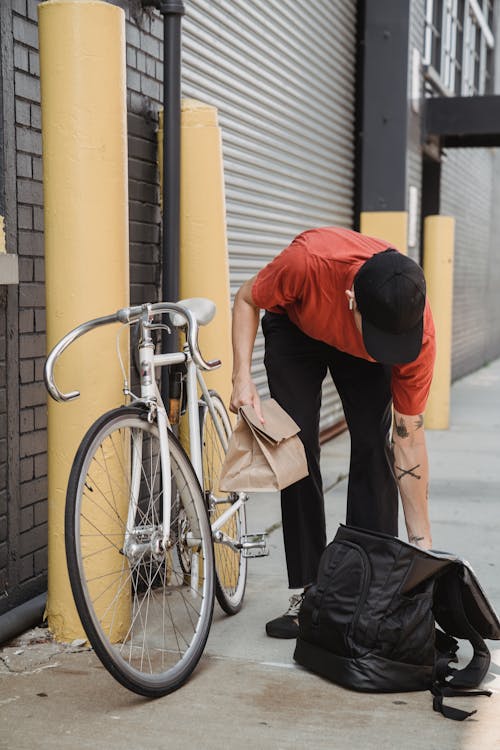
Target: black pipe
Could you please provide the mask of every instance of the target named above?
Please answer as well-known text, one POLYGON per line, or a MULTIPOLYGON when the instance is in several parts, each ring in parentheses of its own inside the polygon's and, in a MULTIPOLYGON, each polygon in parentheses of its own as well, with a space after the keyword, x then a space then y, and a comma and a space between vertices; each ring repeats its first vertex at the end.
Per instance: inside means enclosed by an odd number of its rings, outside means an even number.
MULTIPOLYGON (((157 8, 163 16, 164 26, 163 134, 163 186, 162 245, 162 300, 176 302, 179 297, 179 267, 180 201, 180 128, 181 106, 181 19, 185 12, 184 3, 180 0, 142 0, 143 6, 151 5, 157 8)), ((162 352, 168 352, 177 350, 177 334, 162 332, 162 352)), ((168 403, 168 369, 162 368, 162 393, 168 403)))
MULTIPOLYGON (((176 302, 179 298, 179 271, 180 267, 179 250, 180 220, 180 128, 181 106, 181 18, 185 11, 183 2, 176 0, 162 0, 159 11, 163 14, 164 24, 163 141, 163 175, 162 296, 162 300, 176 302)), ((162 352, 177 351, 178 339, 176 332, 169 333, 164 331, 162 337, 162 352)), ((169 392, 169 371, 165 366, 162 370, 162 393, 167 405, 169 392)))
POLYGON ((179 236, 180 214, 180 128, 181 106, 181 18, 184 13, 183 3, 178 0, 164 0, 160 5, 160 11, 164 16, 164 98, 163 167, 163 186, 164 191, 163 210, 163 270, 162 289, 163 299, 174 302, 178 301, 179 287, 179 236))
POLYGON ((44 613, 48 594, 44 593, 32 599, 7 612, 0 616, 0 645, 5 643, 17 637, 33 627, 42 623, 44 613))

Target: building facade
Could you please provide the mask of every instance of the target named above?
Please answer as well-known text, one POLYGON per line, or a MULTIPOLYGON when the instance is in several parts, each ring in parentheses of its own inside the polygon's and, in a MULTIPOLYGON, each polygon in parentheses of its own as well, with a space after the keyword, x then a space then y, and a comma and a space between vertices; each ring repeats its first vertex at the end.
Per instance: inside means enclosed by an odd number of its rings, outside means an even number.
MULTIPOLYGON (((457 378, 500 356, 500 305, 497 290, 500 280, 499 218, 494 209, 500 196, 499 157, 495 148, 438 148, 425 137, 424 117, 426 97, 494 95, 496 89, 498 2, 477 0, 312 0, 305 4, 282 0, 186 0, 183 22, 182 93, 216 106, 222 127, 231 287, 232 293, 306 227, 334 224, 358 229, 362 210, 408 211, 408 254, 421 261, 421 223, 426 194, 425 170, 440 164, 440 211, 456 218, 453 350, 453 378, 457 378), (378 175, 362 149, 378 128, 368 119, 366 103, 370 98, 371 74, 387 112, 396 112, 400 146, 396 202, 368 206, 364 186, 370 183, 376 196, 383 178, 395 185, 392 158, 378 175), (397 81, 367 69, 367 53, 388 38, 397 43, 402 60, 397 81), (383 12, 397 25, 389 30, 383 12)), ((42 163, 37 0, 1 0, 0 111, 0 214, 5 220, 0 257, 0 616, 45 591, 47 564, 47 421, 43 366, 46 353, 42 163)), ((161 278, 160 247, 161 223, 157 161, 158 112, 163 105, 163 20, 157 9, 143 8, 139 0, 119 0, 126 17, 126 34, 131 304, 158 299, 161 278)), ((343 414, 333 386, 325 385, 322 430, 334 428, 343 414)), ((254 355, 254 376, 264 392, 263 343, 259 336, 254 355)))

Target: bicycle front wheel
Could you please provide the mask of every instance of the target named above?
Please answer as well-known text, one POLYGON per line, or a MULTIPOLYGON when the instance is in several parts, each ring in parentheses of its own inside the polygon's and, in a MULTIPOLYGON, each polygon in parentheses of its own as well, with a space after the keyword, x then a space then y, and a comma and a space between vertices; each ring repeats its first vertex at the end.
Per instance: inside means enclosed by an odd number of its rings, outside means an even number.
MULTIPOLYGON (((237 499, 237 494, 221 492, 219 485, 221 470, 224 460, 231 431, 231 424, 223 401, 215 391, 210 391, 210 399, 213 410, 213 415, 205 401, 202 406, 201 427, 203 470, 203 487, 212 525, 237 499)), ((243 557, 242 550, 231 546, 231 542, 240 544, 242 536, 246 534, 246 515, 243 503, 220 529, 224 536, 221 542, 215 539, 214 546, 216 577, 216 597, 223 610, 230 615, 236 614, 241 608, 245 591, 247 574, 247 558, 243 557)))
POLYGON ((169 432, 170 477, 162 476, 158 428, 147 420, 147 412, 138 407, 123 407, 104 414, 87 432, 75 457, 67 491, 65 537, 69 575, 76 606, 88 639, 102 663, 119 682, 132 691, 148 697, 159 697, 177 689, 190 675, 201 657, 210 629, 214 601, 213 548, 203 495, 190 462, 176 438, 169 432), (171 495, 170 535, 167 549, 163 545, 163 494, 169 491, 171 495))

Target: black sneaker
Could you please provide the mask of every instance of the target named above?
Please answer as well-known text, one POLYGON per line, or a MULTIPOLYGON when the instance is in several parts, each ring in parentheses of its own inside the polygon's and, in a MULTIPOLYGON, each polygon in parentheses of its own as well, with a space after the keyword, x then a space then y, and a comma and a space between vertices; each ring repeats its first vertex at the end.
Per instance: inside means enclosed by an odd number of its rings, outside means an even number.
POLYGON ((290 596, 288 611, 281 616, 270 621, 266 625, 266 632, 268 636, 276 638, 289 639, 297 639, 299 630, 298 621, 298 614, 304 598, 304 592, 290 596))

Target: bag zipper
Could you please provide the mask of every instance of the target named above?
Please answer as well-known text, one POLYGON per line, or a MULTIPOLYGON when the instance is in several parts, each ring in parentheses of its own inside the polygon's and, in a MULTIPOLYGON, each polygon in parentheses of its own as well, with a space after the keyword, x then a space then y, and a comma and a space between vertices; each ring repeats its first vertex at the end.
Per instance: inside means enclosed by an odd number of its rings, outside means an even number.
MULTIPOLYGON (((368 595, 370 579, 371 577, 369 573, 370 569, 369 559, 367 554, 364 549, 348 541, 338 539, 336 543, 353 549, 360 554, 362 561, 363 575, 361 595, 348 631, 348 638, 356 625, 360 615, 361 610, 365 602, 368 595)), ((325 587, 322 592, 319 602, 312 612, 311 618, 313 626, 319 627, 319 612, 322 606, 324 597, 329 587, 325 587)))
POLYGON ((359 553, 363 561, 363 581, 361 595, 360 597, 348 631, 349 635, 354 632, 354 630, 358 622, 360 614, 368 596, 370 580, 371 580, 370 571, 371 570, 368 556, 365 550, 361 547, 351 542, 344 540, 339 540, 338 543, 353 549, 359 553))

